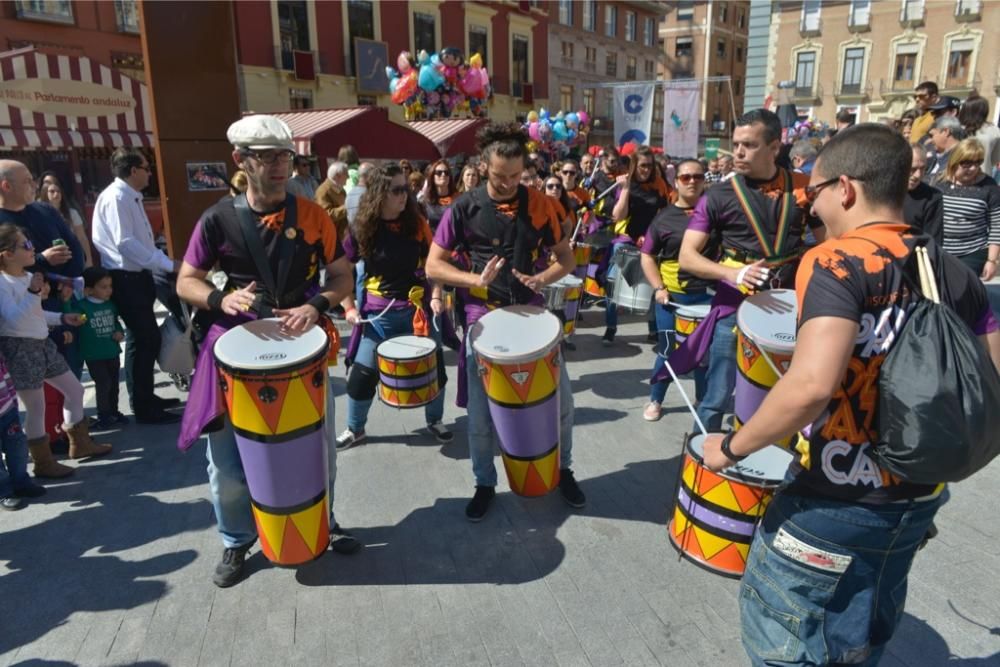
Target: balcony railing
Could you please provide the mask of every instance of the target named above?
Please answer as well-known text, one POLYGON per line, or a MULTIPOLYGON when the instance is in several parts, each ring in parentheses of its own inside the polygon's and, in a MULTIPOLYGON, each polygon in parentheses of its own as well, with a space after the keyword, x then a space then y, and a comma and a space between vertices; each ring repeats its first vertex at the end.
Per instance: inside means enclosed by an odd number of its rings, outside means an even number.
POLYGON ((824 91, 822 84, 817 82, 812 87, 795 87, 793 90, 793 101, 796 103, 806 103, 811 104, 818 103, 823 99, 824 91))
POLYGON ((912 96, 916 82, 915 80, 892 80, 880 79, 879 91, 880 97, 895 97, 912 96))
POLYGON ((979 74, 975 73, 970 82, 967 77, 959 79, 947 79, 941 89, 939 94, 946 95, 962 95, 981 88, 982 84, 982 80, 979 74))
POLYGON ((562 56, 561 59, 562 66, 566 68, 572 69, 574 65, 574 58, 571 56, 562 56))
POLYGON ((981 0, 960 0, 956 3, 955 14, 955 20, 958 22, 972 22, 981 20, 981 0))
POLYGON ((849 98, 857 100, 866 98, 870 98, 873 88, 870 82, 865 84, 857 83, 846 83, 840 82, 835 92, 836 98, 849 98))
MULTIPOLYGON (((297 51, 283 49, 281 46, 275 46, 275 68, 294 72, 295 69, 295 60, 294 53, 297 51)), ((325 54, 318 51, 311 51, 313 62, 314 73, 319 74, 323 72, 328 72, 325 54)))
POLYGON ((597 68, 596 62, 584 61, 584 71, 592 73, 596 73, 596 66, 597 68))

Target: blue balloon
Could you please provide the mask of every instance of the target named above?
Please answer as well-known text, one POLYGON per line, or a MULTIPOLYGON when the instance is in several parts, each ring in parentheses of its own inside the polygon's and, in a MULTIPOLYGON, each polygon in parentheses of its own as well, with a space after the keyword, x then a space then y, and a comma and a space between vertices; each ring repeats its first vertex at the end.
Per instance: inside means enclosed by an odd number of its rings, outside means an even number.
POLYGON ((565 115, 565 121, 568 127, 577 126, 579 123, 579 118, 576 112, 571 112, 565 115))
POLYGON ((428 63, 421 66, 419 76, 418 83, 420 88, 427 92, 434 92, 443 84, 445 80, 443 75, 432 65, 428 63))
POLYGON ((538 113, 539 119, 540 120, 548 120, 549 118, 549 113, 547 109, 543 108, 541 108, 538 113))
POLYGON ((554 123, 552 129, 552 136, 554 141, 565 141, 568 137, 568 131, 565 122, 559 120, 554 123))

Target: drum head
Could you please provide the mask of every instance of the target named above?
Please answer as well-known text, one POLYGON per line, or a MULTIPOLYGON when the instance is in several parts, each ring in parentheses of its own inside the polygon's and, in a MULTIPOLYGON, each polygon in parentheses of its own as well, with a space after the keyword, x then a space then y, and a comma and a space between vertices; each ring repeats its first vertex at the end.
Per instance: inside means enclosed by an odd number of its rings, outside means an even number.
POLYGON ((578 288, 582 286, 583 280, 580 278, 572 274, 567 274, 567 275, 552 283, 553 286, 557 286, 569 289, 570 288, 578 288))
POLYGON ((554 314, 536 306, 516 305, 497 309, 480 318, 472 328, 470 334, 470 341, 475 352, 489 359, 504 363, 512 363, 534 360, 550 349, 560 340, 562 333, 562 324, 554 314))
MULTIPOLYGON (((760 486, 775 487, 783 481, 787 468, 794 458, 790 451, 772 445, 756 452, 745 459, 716 474, 732 480, 760 486)), ((700 464, 703 460, 703 446, 704 436, 699 434, 691 437, 687 446, 688 451, 700 464)))
POLYGON ((678 306, 675 310, 676 316, 692 320, 704 320, 707 316, 711 308, 711 304, 699 304, 695 305, 688 305, 678 306))
POLYGON ((315 326, 302 333, 292 333, 282 330, 281 321, 276 317, 248 322, 229 330, 218 339, 214 347, 214 353, 217 360, 226 366, 248 371, 261 371, 290 367, 311 359, 324 350, 328 343, 327 335, 321 327, 315 326))
POLYGON ((790 353, 794 350, 797 330, 797 302, 794 290, 781 289, 767 291, 748 297, 739 307, 737 314, 737 324, 740 330, 757 345, 771 351, 790 353))
POLYGON ((404 335, 385 340, 377 346, 376 351, 377 355, 386 359, 401 360, 419 359, 433 353, 436 349, 436 344, 432 338, 412 335, 404 335))

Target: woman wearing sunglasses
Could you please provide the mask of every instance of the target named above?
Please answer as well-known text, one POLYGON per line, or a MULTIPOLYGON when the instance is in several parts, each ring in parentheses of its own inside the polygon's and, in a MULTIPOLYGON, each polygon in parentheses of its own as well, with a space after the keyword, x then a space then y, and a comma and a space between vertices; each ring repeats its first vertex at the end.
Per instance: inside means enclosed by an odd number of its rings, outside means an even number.
MULTIPOLYGON (((696 160, 690 159, 681 162, 677 167, 676 185, 677 189, 677 201, 663 209, 655 216, 648 229, 642 247, 641 263, 645 277, 654 288, 654 309, 658 338, 653 373, 655 377, 664 367, 664 358, 675 348, 675 306, 682 305, 708 304, 712 300, 706 289, 712 284, 681 270, 678 261, 681 243, 691 215, 705 190, 706 178, 704 167, 696 160)), ((642 414, 645 421, 658 421, 662 414, 662 405, 670 380, 652 383, 649 403, 642 414)), ((706 368, 698 367, 694 372, 696 387, 696 396, 699 401, 705 391, 706 368)), ((708 247, 705 251, 706 256, 714 258, 718 248, 708 247)))
POLYGON ((1000 260, 1000 188, 992 178, 982 173, 981 167, 985 152, 982 144, 974 137, 962 141, 953 149, 942 177, 936 186, 943 192, 943 248, 968 266, 985 281, 991 280, 997 273, 997 265, 1000 260))
POLYGON ((345 317, 354 328, 347 356, 351 365, 347 384, 348 406, 347 429, 337 438, 336 449, 346 449, 365 440, 365 427, 378 382, 376 349, 380 343, 392 337, 411 334, 433 337, 438 344, 437 363, 440 392, 436 398, 424 408, 428 431, 441 443, 451 442, 453 434, 443 426, 445 371, 439 336, 429 320, 444 311, 440 284, 431 285, 425 276, 424 267, 433 237, 427 220, 421 215, 400 167, 389 165, 371 173, 352 229, 344 243, 345 255, 353 264, 364 259, 366 276, 358 305, 352 295, 344 298, 345 317))
POLYGON ((427 219, 432 231, 436 229, 445 211, 451 203, 457 192, 450 168, 446 160, 441 159, 431 164, 427 171, 428 176, 418 201, 422 204, 427 219))

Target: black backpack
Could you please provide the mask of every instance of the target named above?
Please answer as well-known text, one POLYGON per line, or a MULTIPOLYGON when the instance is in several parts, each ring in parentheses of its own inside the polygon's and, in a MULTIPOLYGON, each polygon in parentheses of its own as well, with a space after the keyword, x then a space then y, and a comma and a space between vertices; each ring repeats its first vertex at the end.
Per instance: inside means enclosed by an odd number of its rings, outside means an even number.
POLYGON ((1000 452, 1000 377, 987 351, 970 328, 948 304, 937 302, 939 290, 924 246, 918 246, 904 265, 893 259, 911 290, 922 298, 912 307, 907 320, 881 366, 879 380, 880 396, 877 417, 879 440, 873 443, 873 454, 880 467, 909 482, 922 484, 960 481, 989 464, 1000 452), (913 263, 920 271, 925 260, 927 269, 919 284, 913 280, 913 263))

